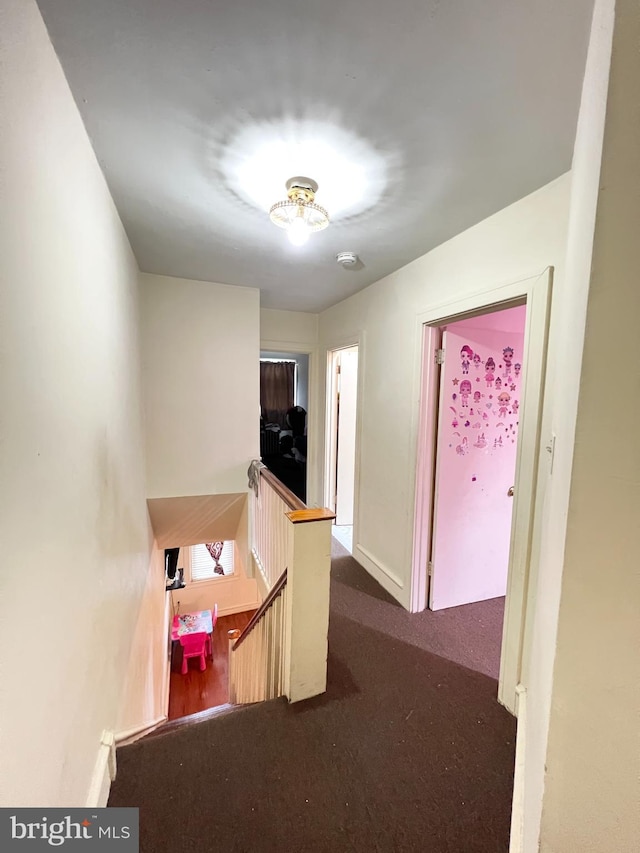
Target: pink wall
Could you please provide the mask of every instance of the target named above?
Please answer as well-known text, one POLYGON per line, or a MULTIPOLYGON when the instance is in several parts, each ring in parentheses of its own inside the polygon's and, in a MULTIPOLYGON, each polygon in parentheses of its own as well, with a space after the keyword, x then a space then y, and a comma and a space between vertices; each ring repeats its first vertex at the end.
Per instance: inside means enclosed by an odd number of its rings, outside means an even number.
POLYGON ((431 599, 432 610, 505 595, 506 587, 513 500, 506 495, 514 483, 522 371, 525 307, 522 306, 447 325, 445 335, 445 363, 442 370, 438 437, 436 501, 432 561, 434 566, 431 599))

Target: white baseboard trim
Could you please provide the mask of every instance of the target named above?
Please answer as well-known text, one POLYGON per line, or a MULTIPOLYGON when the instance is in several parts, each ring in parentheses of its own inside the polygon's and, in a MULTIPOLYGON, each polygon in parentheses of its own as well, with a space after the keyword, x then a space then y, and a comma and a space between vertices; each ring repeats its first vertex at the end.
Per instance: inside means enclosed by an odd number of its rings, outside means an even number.
POLYGON ((516 706, 517 720, 517 726, 514 777, 509 853, 524 853, 524 802, 525 772, 526 716, 527 694, 526 688, 519 683, 516 687, 517 702, 516 706))
POLYGON ((170 653, 166 663, 166 667, 164 673, 163 706, 162 705, 164 719, 168 719, 169 710, 170 692, 171 657, 173 656, 170 653))
POLYGON ((387 589, 390 581, 397 589, 404 589, 404 583, 392 570, 388 568, 374 557, 374 555, 360 544, 355 544, 353 550, 353 557, 360 562, 367 571, 387 589))
POLYGON ((87 807, 106 807, 108 799, 111 783, 116 777, 116 763, 115 740, 113 732, 104 730, 102 736, 86 802, 87 807))
POLYGON ((227 616, 243 612, 249 610, 254 610, 258 608, 261 602, 255 599, 253 600, 244 602, 224 608, 220 608, 218 611, 218 616, 227 616))
POLYGON ((167 715, 162 715, 154 720, 115 734, 115 743, 117 747, 127 745, 134 742, 140 738, 154 730, 159 726, 166 722, 168 718, 167 715))

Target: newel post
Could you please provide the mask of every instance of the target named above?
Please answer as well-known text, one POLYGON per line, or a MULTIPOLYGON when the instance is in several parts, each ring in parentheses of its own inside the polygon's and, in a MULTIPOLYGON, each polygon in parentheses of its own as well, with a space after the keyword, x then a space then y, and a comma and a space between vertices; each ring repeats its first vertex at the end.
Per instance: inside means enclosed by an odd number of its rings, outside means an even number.
POLYGON ((285 650, 284 693, 292 703, 322 694, 326 689, 331 555, 331 523, 335 516, 329 509, 303 509, 285 513, 292 527, 288 541, 288 552, 287 611, 286 615, 287 639, 285 650))

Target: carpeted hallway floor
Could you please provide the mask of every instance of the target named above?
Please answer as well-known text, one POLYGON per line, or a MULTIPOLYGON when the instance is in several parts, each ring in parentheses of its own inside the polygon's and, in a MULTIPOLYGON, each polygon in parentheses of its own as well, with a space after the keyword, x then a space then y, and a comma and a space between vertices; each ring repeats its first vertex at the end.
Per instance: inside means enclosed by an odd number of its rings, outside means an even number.
MULTIPOLYGON (((210 851, 314 853, 419 851, 423 853, 507 853, 516 721, 496 702, 496 680, 433 652, 442 638, 418 614, 409 617, 336 543, 333 570, 327 694, 291 707, 281 700, 241 709, 203 723, 140 742, 118 751, 118 776, 111 791, 110 806, 140 806, 141 846, 142 853, 204 853, 210 851)), ((462 639, 454 652, 477 669, 486 664, 462 639)), ((477 604, 476 611, 456 618, 459 628, 481 621, 477 604)))
POLYGON ((428 610, 415 614, 409 614, 357 563, 340 543, 334 539, 332 543, 332 612, 345 615, 361 624, 381 631, 387 635, 446 658, 474 670, 498 679, 504 611, 504 597, 434 612, 428 610))

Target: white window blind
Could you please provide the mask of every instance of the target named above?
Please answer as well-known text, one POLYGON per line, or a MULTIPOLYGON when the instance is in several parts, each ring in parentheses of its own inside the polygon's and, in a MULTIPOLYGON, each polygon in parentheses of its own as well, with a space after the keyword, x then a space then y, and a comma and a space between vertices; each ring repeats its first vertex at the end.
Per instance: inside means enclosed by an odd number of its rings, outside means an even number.
POLYGON ((190 547, 191 576, 192 582, 215 579, 233 574, 234 568, 234 541, 225 541, 221 555, 218 561, 223 570, 223 574, 216 573, 214 570, 216 564, 204 544, 195 545, 190 547))

